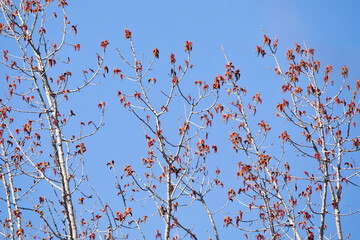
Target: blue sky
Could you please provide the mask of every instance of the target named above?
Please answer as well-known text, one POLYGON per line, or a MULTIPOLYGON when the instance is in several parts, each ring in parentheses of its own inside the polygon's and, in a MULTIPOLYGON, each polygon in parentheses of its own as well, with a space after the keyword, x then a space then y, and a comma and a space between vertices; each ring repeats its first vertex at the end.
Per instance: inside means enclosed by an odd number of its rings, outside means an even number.
MULTIPOLYGON (((160 59, 154 67, 156 72, 168 73, 168 57, 172 51, 179 58, 184 57, 183 48, 185 40, 193 41, 192 61, 195 66, 189 78, 212 81, 217 74, 223 74, 225 62, 221 48, 223 45, 229 58, 241 71, 242 80, 251 94, 260 92, 265 104, 259 111, 259 118, 265 118, 275 112, 275 104, 282 98, 280 89, 281 83, 267 67, 274 68, 273 60, 257 58, 255 52, 255 45, 262 45, 262 29, 270 38, 279 38, 278 57, 286 67, 285 52, 294 46, 294 42, 314 48, 316 55, 323 67, 330 63, 339 77, 341 66, 345 65, 349 68, 350 78, 355 80, 360 74, 358 57, 360 53, 360 20, 358 15, 360 4, 356 1, 337 2, 333 1, 103 1, 100 8, 98 1, 76 1, 71 3, 68 12, 71 22, 78 25, 78 35, 75 40, 81 43, 81 51, 72 60, 81 66, 92 63, 84 59, 94 58, 94 49, 98 49, 99 43, 106 38, 110 43, 106 61, 109 66, 124 67, 120 58, 116 56, 114 49, 119 48, 125 55, 129 50, 128 42, 124 40, 124 31, 125 25, 131 30, 138 54, 144 53, 145 58, 151 59, 152 50, 156 47, 160 49, 160 59)), ((79 113, 84 118, 93 116, 98 102, 103 99, 106 103, 105 125, 97 136, 88 140, 88 165, 89 175, 98 180, 93 184, 99 189, 107 186, 104 194, 111 202, 111 176, 105 176, 108 172, 105 163, 111 160, 124 164, 129 163, 141 165, 140 161, 146 150, 141 127, 128 112, 124 111, 115 97, 117 90, 120 86, 119 81, 110 77, 103 79, 99 78, 100 85, 86 90, 92 96, 81 109, 88 111, 79 113)), ((225 145, 217 157, 216 165, 231 167, 232 159, 237 157, 228 151, 230 147, 225 145)), ((360 217, 357 216, 346 222, 344 227, 354 240, 360 233, 357 227, 360 217)), ((220 227, 222 236, 226 239, 235 239, 230 235, 237 232, 225 231, 220 227)), ((280 132, 282 122, 273 120, 273 127, 280 132)), ((228 130, 224 129, 222 134, 217 132, 217 137, 227 139, 228 130)), ((356 198, 360 197, 359 190, 354 193, 356 198)))
MULTIPOLYGON (((264 103, 258 110, 258 118, 265 118, 271 116, 274 129, 282 132, 282 122, 275 120, 272 115, 275 111, 276 103, 281 100, 281 82, 268 68, 274 68, 274 62, 269 58, 256 58, 255 45, 262 45, 262 30, 272 39, 276 36, 279 40, 278 56, 285 68, 287 62, 285 56, 287 49, 294 48, 294 42, 312 47, 323 69, 328 64, 334 67, 334 75, 340 77, 341 66, 346 65, 349 69, 349 79, 360 78, 360 69, 358 57, 360 53, 360 2, 354 0, 350 1, 276 1, 112 1, 78 0, 69 2, 67 13, 72 25, 77 25, 78 35, 71 41, 82 44, 80 52, 75 54, 70 47, 69 52, 73 62, 69 67, 74 75, 73 80, 81 76, 81 70, 96 65, 96 51, 100 52, 100 42, 107 39, 110 43, 107 49, 106 63, 111 71, 115 67, 123 70, 124 64, 115 52, 116 47, 127 56, 129 52, 129 43, 123 39, 126 25, 132 33, 134 42, 139 56, 144 53, 144 58, 150 61, 154 47, 160 49, 160 60, 154 65, 155 73, 160 75, 159 81, 168 74, 170 53, 174 53, 179 60, 185 58, 184 45, 186 39, 193 42, 192 60, 194 68, 188 77, 190 85, 196 79, 212 82, 216 75, 224 73, 225 60, 221 49, 224 45, 228 58, 241 70, 241 78, 251 95, 260 92, 264 103)), ((91 86, 72 99, 77 120, 85 122, 98 119, 98 111, 97 104, 101 101, 106 102, 105 124, 98 134, 86 141, 87 150, 86 161, 88 174, 95 188, 99 190, 105 201, 116 205, 114 180, 105 163, 114 160, 121 165, 131 163, 141 168, 141 159, 146 153, 146 144, 141 126, 130 113, 124 110, 116 96, 117 90, 125 85, 110 74, 105 78, 99 77, 96 82, 98 86, 91 86)), ((221 146, 218 155, 213 157, 214 165, 231 168, 237 161, 229 146, 224 143, 216 143, 221 146)), ((352 239, 360 238, 359 226, 360 214, 345 222, 345 231, 352 234, 352 239)), ((228 138, 229 128, 218 127, 213 140, 228 138)), ((225 239, 235 239, 232 231, 224 231, 220 222, 221 236, 225 239)), ((360 192, 356 189, 350 202, 355 203, 360 196, 360 192)), ((218 205, 215 198, 211 204, 218 205)), ((224 181, 234 181, 225 177, 224 181)), ((358 152, 354 158, 360 157, 358 152)))

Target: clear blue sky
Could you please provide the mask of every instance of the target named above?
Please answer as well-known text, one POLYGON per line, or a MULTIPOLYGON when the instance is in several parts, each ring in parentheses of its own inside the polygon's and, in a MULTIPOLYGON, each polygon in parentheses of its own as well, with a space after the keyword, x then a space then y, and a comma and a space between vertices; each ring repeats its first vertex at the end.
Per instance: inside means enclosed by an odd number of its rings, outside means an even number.
MULTIPOLYGON (((182 56, 185 39, 194 43, 192 58, 195 67, 190 78, 212 81, 217 74, 223 74, 225 62, 221 48, 223 44, 231 61, 241 69, 242 78, 250 93, 260 92, 266 105, 259 109, 261 118, 275 112, 275 104, 282 98, 278 79, 266 67, 273 68, 274 64, 271 60, 256 58, 255 45, 262 45, 262 29, 272 39, 275 35, 279 40, 279 55, 284 67, 286 63, 284 54, 288 48, 294 48, 294 42, 301 44, 305 43, 315 49, 315 53, 323 67, 330 63, 338 75, 342 65, 346 65, 349 69, 350 80, 360 76, 360 69, 358 57, 360 53, 360 21, 359 17, 360 5, 358 1, 210 1, 101 1, 101 8, 98 1, 91 0, 87 1, 75 1, 69 4, 68 13, 72 23, 78 25, 78 35, 75 41, 81 42, 81 51, 72 59, 82 67, 93 62, 86 60, 94 58, 94 49, 98 49, 99 44, 103 39, 109 40, 107 64, 112 67, 124 68, 121 59, 115 55, 113 49, 118 48, 125 53, 129 51, 129 45, 124 39, 124 29, 126 25, 132 32, 138 53, 142 53, 150 60, 152 50, 156 47, 160 49, 160 60, 154 68, 168 72, 168 57, 171 52, 182 56)), ((87 166, 91 177, 97 179, 95 185, 98 189, 106 187, 103 197, 111 199, 111 176, 105 163, 111 160, 124 164, 129 163, 141 165, 141 159, 145 153, 145 143, 141 127, 128 112, 124 111, 115 97, 119 84, 118 80, 112 79, 109 75, 107 79, 99 79, 102 85, 85 90, 94 96, 81 108, 88 112, 78 112, 83 118, 95 116, 91 112, 96 109, 97 103, 101 100, 106 101, 106 111, 105 126, 97 136, 88 140, 87 166)), ((352 239, 360 238, 360 231, 358 227, 360 215, 346 222, 345 231, 352 234, 352 239)), ((225 146, 215 164, 227 166, 235 156, 227 152, 225 146)), ((222 239, 235 239, 232 234, 237 232, 221 231, 222 239)), ((281 123, 273 122, 275 129, 281 130, 281 123)), ((216 136, 227 138, 227 130, 223 129, 224 133, 216 136)), ((356 189, 354 199, 359 199, 360 193, 356 189)))
MULTIPOLYGON (((313 47, 323 69, 328 64, 333 66, 335 74, 340 78, 341 66, 346 65, 349 69, 349 79, 360 78, 360 16, 360 2, 355 0, 349 1, 291 1, 285 0, 277 1, 156 1, 78 0, 69 2, 68 17, 73 25, 77 25, 78 33, 74 41, 82 45, 79 53, 70 52, 73 65, 69 66, 75 77, 81 75, 81 70, 95 65, 96 51, 100 52, 99 44, 103 40, 109 40, 106 62, 111 72, 114 67, 123 69, 124 65, 114 49, 119 48, 122 53, 129 52, 129 44, 124 39, 125 25, 131 30, 138 54, 144 53, 145 59, 150 60, 155 47, 160 50, 160 59, 154 67, 159 72, 168 73, 168 64, 170 52, 178 54, 180 59, 184 57, 184 44, 186 40, 193 41, 192 61, 195 66, 189 78, 189 84, 193 84, 194 78, 211 82, 217 74, 224 74, 225 61, 221 48, 224 47, 230 60, 240 69, 242 79, 251 95, 257 92, 261 93, 264 103, 258 110, 258 116, 265 118, 276 111, 275 104, 281 100, 281 83, 267 67, 274 68, 274 63, 269 59, 256 58, 255 45, 262 45, 262 30, 271 38, 277 37, 279 41, 278 53, 284 67, 286 66, 285 54, 288 48, 294 48, 294 42, 313 47)), ((95 188, 99 190, 105 201, 116 205, 114 182, 106 163, 113 160, 121 165, 130 163, 141 167, 141 159, 146 153, 146 145, 141 125, 120 104, 116 95, 120 85, 119 80, 114 78, 110 73, 106 79, 99 77, 96 82, 100 85, 90 87, 81 92, 80 98, 73 98, 78 121, 97 120, 97 104, 102 100, 106 102, 105 125, 95 137, 89 138, 86 142, 87 149, 86 158, 88 174, 95 188), (85 96, 87 101, 80 101, 85 96)), ((235 155, 228 151, 232 147, 224 146, 214 160, 216 165, 230 166, 238 161, 235 155)), ((345 223, 345 234, 352 233, 351 239, 360 239, 360 214, 345 223)), ((222 239, 239 239, 232 234, 240 232, 224 231, 221 222, 219 226, 222 239)), ((220 133, 215 133, 215 137, 228 139, 228 129, 219 129, 220 133)), ((281 122, 274 121, 273 128, 282 131, 281 122)), ((360 197, 360 190, 353 193, 354 204, 360 197)), ((358 152, 355 158, 360 158, 358 152)))

